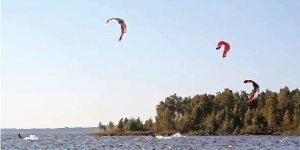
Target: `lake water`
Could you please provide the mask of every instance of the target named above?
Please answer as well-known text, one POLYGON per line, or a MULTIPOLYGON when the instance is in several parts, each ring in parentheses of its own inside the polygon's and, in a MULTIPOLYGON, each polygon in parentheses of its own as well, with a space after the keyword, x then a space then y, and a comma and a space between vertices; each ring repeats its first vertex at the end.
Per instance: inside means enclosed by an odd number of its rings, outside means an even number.
POLYGON ((95 128, 78 128, 76 129, 66 128, 60 129, 25 129, 21 130, 11 129, 10 130, 6 129, 1 130, 1 149, 26 149, 30 150, 35 149, 76 149, 80 150, 101 149, 140 149, 152 150, 169 149, 227 149, 271 149, 300 150, 300 136, 251 136, 253 135, 245 136, 182 136, 178 135, 167 137, 159 136, 155 137, 147 136, 125 136, 99 137, 86 135, 96 130, 95 128), (21 139, 16 135, 20 133, 26 138, 21 139))

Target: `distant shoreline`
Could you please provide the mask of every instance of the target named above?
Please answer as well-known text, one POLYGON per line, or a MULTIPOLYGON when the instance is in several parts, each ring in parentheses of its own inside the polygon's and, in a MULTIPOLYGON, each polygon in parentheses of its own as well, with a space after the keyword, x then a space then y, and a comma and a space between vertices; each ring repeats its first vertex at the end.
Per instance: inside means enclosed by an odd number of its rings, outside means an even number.
POLYGON ((134 131, 122 132, 118 132, 102 131, 104 132, 100 131, 102 132, 97 132, 91 133, 88 135, 95 136, 155 136, 156 134, 154 132, 150 131, 134 131))
MULTIPOLYGON (((89 135, 94 136, 155 136, 159 135, 164 136, 171 136, 177 133, 174 132, 162 133, 156 133, 152 131, 131 131, 123 132, 105 131, 96 131, 98 132, 89 133, 89 135)), ((208 134, 190 133, 182 133, 182 135, 189 136, 236 136, 259 135, 263 135, 280 136, 300 136, 300 132, 290 131, 289 132, 275 133, 269 133, 247 134, 208 134)))
POLYGON ((52 130, 67 129, 99 129, 96 127, 59 127, 57 128, 0 128, 0 130, 52 130))

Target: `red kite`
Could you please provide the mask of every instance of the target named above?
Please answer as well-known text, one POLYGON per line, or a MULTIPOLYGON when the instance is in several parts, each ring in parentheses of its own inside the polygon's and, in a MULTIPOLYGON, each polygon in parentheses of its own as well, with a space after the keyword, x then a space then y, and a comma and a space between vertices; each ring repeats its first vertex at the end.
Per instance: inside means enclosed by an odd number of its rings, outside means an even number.
POLYGON ((216 49, 218 50, 219 49, 223 46, 224 46, 223 57, 224 59, 226 57, 227 53, 230 49, 230 45, 226 42, 225 41, 221 41, 219 42, 218 43, 216 49))

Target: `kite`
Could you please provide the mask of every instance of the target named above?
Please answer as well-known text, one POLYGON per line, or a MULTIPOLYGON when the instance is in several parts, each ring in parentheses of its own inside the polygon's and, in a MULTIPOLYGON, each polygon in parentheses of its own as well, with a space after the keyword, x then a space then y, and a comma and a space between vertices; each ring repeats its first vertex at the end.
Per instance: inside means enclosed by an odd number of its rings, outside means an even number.
POLYGON ((123 19, 117 18, 111 18, 107 20, 106 23, 107 25, 111 20, 115 20, 120 24, 121 28, 121 34, 119 38, 119 42, 121 42, 122 39, 124 34, 127 33, 127 27, 123 19))
POLYGON ((257 98, 259 94, 259 85, 255 82, 251 80, 245 80, 244 83, 252 83, 253 87, 252 93, 250 94, 247 100, 248 103, 250 103, 254 100, 257 99, 257 98))
POLYGON ((227 53, 230 49, 230 45, 226 42, 225 41, 222 41, 218 42, 216 49, 218 50, 223 46, 224 46, 223 57, 224 59, 226 57, 227 53))

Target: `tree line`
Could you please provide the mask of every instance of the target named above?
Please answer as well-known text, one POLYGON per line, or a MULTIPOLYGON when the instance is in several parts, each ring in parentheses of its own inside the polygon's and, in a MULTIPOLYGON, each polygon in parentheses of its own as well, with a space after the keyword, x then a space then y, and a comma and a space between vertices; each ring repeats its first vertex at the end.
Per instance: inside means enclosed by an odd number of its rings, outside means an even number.
POLYGON ((300 134, 300 91, 297 89, 290 91, 288 87, 283 87, 278 93, 267 90, 265 92, 261 92, 257 100, 257 104, 255 107, 251 107, 246 103, 247 95, 245 91, 237 92, 234 93, 232 90, 226 88, 223 92, 217 92, 215 95, 211 94, 206 94, 196 95, 192 97, 181 97, 176 94, 167 97, 156 106, 156 115, 154 119, 150 118, 143 123, 139 118, 121 118, 116 126, 112 121, 106 127, 99 122, 99 127, 102 131, 119 132, 117 133, 137 131, 150 131, 164 135, 179 132, 184 134, 205 135, 227 135, 250 134, 279 134, 283 133, 292 134, 300 134))

